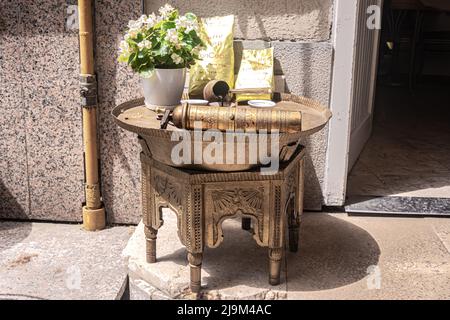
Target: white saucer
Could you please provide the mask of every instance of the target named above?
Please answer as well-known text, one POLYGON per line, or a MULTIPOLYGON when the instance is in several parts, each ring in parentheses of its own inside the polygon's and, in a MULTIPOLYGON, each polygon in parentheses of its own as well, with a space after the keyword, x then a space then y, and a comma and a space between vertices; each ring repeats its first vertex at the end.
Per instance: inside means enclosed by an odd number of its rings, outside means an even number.
POLYGON ((276 104, 275 102, 268 100, 250 100, 249 102, 248 100, 248 105, 252 107, 259 108, 270 108, 275 106, 276 104))
POLYGON ((208 100, 198 99, 189 99, 187 100, 183 100, 179 101, 183 104, 183 103, 187 103, 191 105, 202 105, 204 106, 208 105, 209 101, 208 100))

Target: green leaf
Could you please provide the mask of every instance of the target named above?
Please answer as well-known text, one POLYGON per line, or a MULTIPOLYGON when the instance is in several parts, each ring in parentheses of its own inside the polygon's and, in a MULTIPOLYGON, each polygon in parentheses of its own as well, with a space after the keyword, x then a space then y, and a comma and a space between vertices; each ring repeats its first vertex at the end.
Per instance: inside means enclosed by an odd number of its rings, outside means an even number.
POLYGON ((189 12, 185 14, 185 17, 190 20, 196 20, 197 18, 198 17, 194 14, 190 12, 189 12))
POLYGON ((129 56, 126 54, 121 54, 120 56, 119 54, 118 61, 122 63, 126 63, 128 62, 129 56))
POLYGON ((140 71, 140 73, 141 77, 145 78, 149 78, 150 77, 153 75, 154 68, 147 68, 140 71))
POLYGON ((165 30, 172 29, 176 27, 176 26, 175 22, 171 21, 165 21, 162 26, 162 29, 165 30))
POLYGON ((155 53, 160 56, 162 57, 169 54, 169 48, 167 44, 163 43, 162 43, 159 49, 155 50, 155 53))
POLYGON ((169 15, 168 19, 170 20, 174 20, 179 17, 179 13, 177 9, 176 9, 169 15))
POLYGON ((128 60, 128 64, 131 64, 136 57, 136 53, 132 53, 129 57, 128 60))
MULTIPOLYGON (((202 39, 202 28, 198 33, 193 30, 188 33, 177 32, 181 43, 181 48, 176 48, 165 39, 168 30, 176 27, 175 20, 179 17, 179 13, 176 9, 165 19, 155 24, 152 28, 146 29, 139 33, 133 38, 128 38, 127 42, 132 53, 123 52, 117 59, 121 62, 127 62, 134 71, 141 74, 145 74, 151 71, 156 67, 167 68, 175 68, 181 66, 175 65, 171 57, 172 53, 177 53, 184 61, 184 65, 188 67, 196 63, 199 59, 198 54, 193 54, 192 50, 198 46, 204 46, 202 39), (139 49, 137 45, 145 39, 151 42, 151 48, 147 48, 139 49)), ((196 16, 192 13, 186 13, 186 18, 192 21, 198 21, 196 16)))

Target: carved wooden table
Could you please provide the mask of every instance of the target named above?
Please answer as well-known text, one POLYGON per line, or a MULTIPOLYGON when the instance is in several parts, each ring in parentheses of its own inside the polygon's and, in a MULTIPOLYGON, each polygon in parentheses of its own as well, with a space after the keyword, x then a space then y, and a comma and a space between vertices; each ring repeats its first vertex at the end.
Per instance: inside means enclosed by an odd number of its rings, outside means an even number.
POLYGON ((177 214, 178 235, 182 243, 186 247, 190 270, 190 287, 193 292, 199 292, 201 285, 201 276, 202 254, 205 246, 212 248, 218 247, 223 240, 221 223, 240 214, 243 218, 243 228, 249 228, 249 218, 253 223, 253 237, 260 246, 268 247, 269 267, 269 283, 273 285, 279 284, 282 254, 284 250, 285 229, 287 224, 289 232, 289 247, 291 251, 297 251, 298 243, 298 232, 303 206, 304 161, 305 149, 300 145, 289 162, 281 163, 279 171, 273 175, 262 175, 258 169, 239 172, 219 172, 197 171, 172 167, 152 159, 151 153, 144 140, 140 139, 143 150, 141 154, 142 179, 143 219, 145 227, 147 262, 156 263, 156 243, 158 229, 163 225, 162 208, 167 206, 177 214))

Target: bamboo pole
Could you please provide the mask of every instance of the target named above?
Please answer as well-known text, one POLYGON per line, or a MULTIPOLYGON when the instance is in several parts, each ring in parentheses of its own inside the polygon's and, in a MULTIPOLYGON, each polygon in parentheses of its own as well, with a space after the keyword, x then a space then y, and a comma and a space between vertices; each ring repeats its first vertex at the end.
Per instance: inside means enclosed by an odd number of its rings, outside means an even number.
POLYGON ((78 0, 79 27, 80 71, 80 79, 82 99, 83 135, 85 166, 85 190, 86 204, 83 208, 83 226, 85 230, 92 231, 105 228, 105 211, 101 199, 99 181, 98 158, 97 129, 97 85, 94 70, 93 35, 92 10, 92 5, 91 0, 78 0))

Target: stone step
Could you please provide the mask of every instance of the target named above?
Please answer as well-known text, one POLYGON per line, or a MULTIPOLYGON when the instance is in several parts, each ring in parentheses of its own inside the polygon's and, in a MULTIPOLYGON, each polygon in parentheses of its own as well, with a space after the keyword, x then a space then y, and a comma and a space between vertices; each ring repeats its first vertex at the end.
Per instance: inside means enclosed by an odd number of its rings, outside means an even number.
POLYGON ((124 291, 127 272, 124 262, 121 258, 121 253, 135 228, 127 226, 113 227, 98 232, 86 232, 77 224, 61 224, 0 221, 0 299, 74 299, 105 300, 120 299, 124 291))

